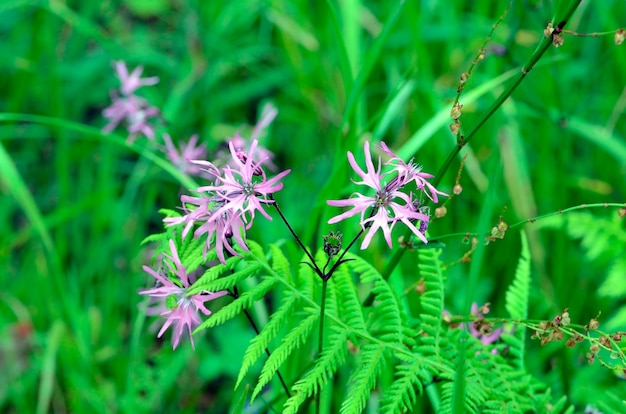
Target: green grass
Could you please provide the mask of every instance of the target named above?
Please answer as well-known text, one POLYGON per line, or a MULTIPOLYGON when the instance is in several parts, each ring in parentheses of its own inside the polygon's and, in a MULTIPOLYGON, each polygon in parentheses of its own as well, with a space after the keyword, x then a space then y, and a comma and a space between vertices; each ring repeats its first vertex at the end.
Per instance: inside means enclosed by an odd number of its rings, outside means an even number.
MULTIPOLYGON (((338 212, 324 203, 353 191, 345 151, 360 153, 364 139, 383 140, 407 159, 414 157, 425 171, 436 173, 455 146, 448 116, 460 79, 506 6, 489 1, 406 2, 341 1, 134 1, 118 2, 4 1, 0 6, 0 291, 0 410, 4 412, 227 412, 247 391, 233 391, 240 360, 253 334, 243 318, 196 336, 196 352, 186 344, 172 352, 168 337, 158 341, 137 292, 151 282, 140 266, 150 263, 150 246, 139 245, 146 235, 162 231, 160 208, 176 208, 181 190, 194 187, 142 139, 128 146, 122 128, 112 135, 103 135, 101 110, 109 104, 109 91, 118 86, 110 62, 123 59, 132 67, 143 65, 145 76, 160 76, 159 85, 142 89, 141 94, 162 109, 166 128, 177 141, 196 133, 213 149, 245 124, 254 124, 263 102, 273 102, 280 111, 264 144, 276 153, 281 168, 292 170, 277 198, 287 218, 308 244, 320 246, 322 235, 335 228, 325 223, 338 212)), ((550 48, 513 94, 478 131, 461 155, 467 155, 460 181, 464 192, 447 203, 447 216, 430 224, 431 238, 443 237, 445 262, 454 263, 469 249, 456 234, 483 232, 497 224, 500 215, 509 224, 583 204, 626 202, 625 45, 615 47, 612 34, 596 38, 567 36, 562 48, 550 48)), ((603 296, 598 292, 615 261, 624 255, 624 220, 617 220, 615 207, 584 210, 594 221, 566 214, 523 226, 528 235, 533 280, 529 319, 549 319, 569 307, 572 320, 584 325, 602 310, 601 322, 614 330, 626 330, 623 295, 603 296), (580 226, 596 237, 581 242, 580 226), (621 237, 593 230, 602 224, 621 237)), ((484 61, 478 63, 461 96, 463 133, 468 133, 498 96, 512 84, 541 41, 545 24, 570 3, 563 1, 516 1, 494 32, 484 61), (505 48, 503 56, 489 52, 494 44, 505 48)), ((493 315, 505 315, 504 294, 513 277, 520 251, 519 225, 503 238, 478 250, 472 264, 458 264, 447 268, 446 308, 461 314, 470 302, 491 302, 493 315)), ((527 342, 527 367, 581 410, 599 389, 626 396, 626 384, 604 367, 586 364, 584 349, 527 342)), ((616 0, 582 3, 566 29, 584 33, 613 31, 625 23, 626 3, 616 0)), ((248 237, 262 244, 284 243, 294 266, 301 256, 278 217, 272 222, 260 221, 248 237)), ((379 237, 363 255, 382 270, 392 254, 379 237)), ((439 184, 444 191, 451 192, 461 159, 457 156, 439 184)), ((415 269, 416 254, 404 254, 399 266, 407 276, 415 269)), ((355 220, 341 226, 347 240, 359 231, 355 220)), ((428 398, 421 396, 415 412, 433 412, 428 398)), ((419 300, 415 293, 408 293, 408 304, 419 300)))

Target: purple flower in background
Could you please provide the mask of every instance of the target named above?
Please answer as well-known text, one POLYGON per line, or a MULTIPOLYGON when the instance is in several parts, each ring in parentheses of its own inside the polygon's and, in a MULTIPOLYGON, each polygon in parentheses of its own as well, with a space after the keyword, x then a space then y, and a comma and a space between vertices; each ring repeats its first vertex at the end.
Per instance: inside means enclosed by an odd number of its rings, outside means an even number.
POLYGON ((477 319, 473 322, 468 324, 471 335, 479 339, 483 345, 489 345, 499 339, 503 331, 502 327, 496 330, 492 330, 491 324, 485 320, 483 313, 488 313, 488 303, 484 305, 479 309, 477 304, 474 301, 471 308, 471 315, 477 319))
POLYGON ((425 243, 428 242, 424 234, 414 225, 412 221, 428 222, 429 216, 419 211, 412 199, 412 194, 408 195, 399 191, 408 181, 408 174, 399 174, 384 187, 382 181, 389 173, 381 174, 381 160, 378 158, 378 167, 375 168, 371 158, 369 142, 365 142, 364 150, 367 172, 363 171, 357 163, 352 153, 348 151, 348 159, 352 169, 363 179, 355 184, 368 186, 376 191, 375 196, 368 196, 358 193, 353 194, 351 198, 344 200, 327 200, 328 205, 339 207, 352 207, 352 209, 330 219, 328 223, 333 224, 358 214, 360 214, 360 223, 363 230, 370 227, 361 245, 361 249, 367 248, 373 236, 378 229, 382 230, 385 239, 390 248, 392 247, 391 232, 396 223, 401 220, 411 231, 425 243), (366 211, 372 207, 373 211, 366 217, 366 211))
POLYGON ((192 333, 193 329, 199 325, 201 321, 198 315, 198 310, 207 316, 212 313, 205 307, 205 302, 212 300, 227 294, 226 291, 213 293, 206 291, 187 297, 187 289, 191 286, 187 272, 180 260, 173 240, 169 241, 171 255, 163 255, 170 260, 165 262, 170 271, 177 276, 174 280, 160 274, 147 266, 142 268, 156 279, 157 287, 138 292, 161 300, 155 308, 161 309, 160 315, 167 318, 158 334, 159 339, 169 327, 173 325, 173 348, 176 349, 186 328, 189 335, 192 347, 195 349, 192 333))
MULTIPOLYGON (((259 139, 263 131, 265 131, 273 121, 278 113, 278 109, 268 102, 264 107, 257 123, 254 127, 249 140, 244 139, 238 130, 234 137, 228 139, 229 147, 231 143, 238 152, 240 151, 252 153, 251 148, 251 143, 259 139)), ((257 144, 254 156, 254 161, 258 162, 264 159, 264 163, 270 171, 277 171, 278 167, 272 162, 274 155, 271 151, 257 144)), ((230 161, 227 163, 236 169, 238 167, 230 161)))
POLYGON ((112 131, 121 123, 125 123, 129 134, 129 142, 131 142, 139 135, 144 135, 150 139, 154 139, 154 127, 147 121, 160 117, 160 112, 158 108, 149 105, 148 101, 140 97, 133 94, 135 90, 144 85, 153 85, 158 82, 158 78, 154 77, 141 79, 140 75, 142 71, 142 67, 136 68, 133 72, 129 74, 124 62, 115 62, 115 69, 121 82, 121 96, 115 91, 111 93, 112 104, 103 111, 103 116, 110 121, 103 127, 103 132, 108 133, 112 131))
POLYGON ((140 78, 143 71, 143 66, 139 66, 136 68, 129 74, 126 64, 122 61, 119 61, 114 64, 117 75, 121 83, 120 91, 121 89, 122 94, 128 96, 134 93, 135 90, 142 86, 149 86, 157 84, 160 78, 156 77, 140 78))
POLYGON ((188 143, 182 142, 180 144, 180 150, 174 145, 169 134, 165 133, 163 137, 166 145, 165 149, 165 153, 169 160, 183 172, 192 175, 200 175, 202 171, 201 167, 190 161, 195 160, 204 159, 207 155, 207 149, 205 144, 203 144, 196 146, 198 139, 198 135, 196 134, 190 137, 188 143))

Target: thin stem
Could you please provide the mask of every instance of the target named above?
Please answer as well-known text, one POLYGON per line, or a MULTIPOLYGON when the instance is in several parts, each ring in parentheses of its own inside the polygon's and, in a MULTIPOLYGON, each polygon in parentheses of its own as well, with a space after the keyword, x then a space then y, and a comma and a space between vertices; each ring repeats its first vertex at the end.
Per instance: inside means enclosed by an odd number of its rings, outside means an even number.
MULTIPOLYGON (((527 224, 533 224, 538 221, 558 215, 562 215, 573 211, 596 208, 605 208, 603 209, 611 208, 626 209, 626 202, 620 203, 606 202, 608 203, 603 203, 583 204, 555 211, 538 216, 521 220, 508 226, 508 230, 527 224)), ((461 232, 459 233, 450 233, 434 237, 435 239, 440 240, 458 237, 466 237, 464 238, 474 237, 479 234, 475 232, 461 232)))
POLYGON ((323 279, 324 278, 323 273, 315 261, 313 257, 309 251, 304 245, 299 237, 289 223, 279 207, 277 202, 271 194, 269 197, 273 202, 272 204, 275 208, 283 221, 297 242, 301 248, 305 253, 311 262, 314 267, 315 272, 323 279))
MULTIPOLYGON (((244 309, 243 311, 250 324, 255 332, 257 336, 261 333, 248 310, 244 309)), ((286 394, 289 399, 291 394, 287 385, 279 370, 277 368, 277 375, 286 394)), ((239 297, 238 288, 234 286, 232 295, 235 299, 239 297)), ((268 348, 265 348, 265 351, 268 357, 270 357, 271 353, 268 348)))
MULTIPOLYGON (((318 349, 318 355, 322 355, 321 354, 323 350, 324 328, 324 322, 326 302, 326 298, 328 278, 322 278, 322 293, 320 311, 320 324, 319 328, 318 349)), ((321 392, 316 393, 316 413, 319 414, 320 406, 321 392)))
MULTIPOLYGON (((581 2, 583 0, 576 0, 571 3, 569 7, 565 12, 562 19, 557 19, 559 31, 555 30, 551 35, 542 39, 537 48, 523 67, 522 72, 515 82, 496 99, 477 123, 473 127, 468 134, 464 137, 459 134, 457 140, 457 144, 449 154, 447 158, 435 177, 432 184, 436 187, 440 184, 443 177, 452 164, 454 160, 462 149, 477 133, 480 129, 512 94, 522 82, 526 76, 535 66, 552 44, 554 35, 561 31, 581 2)), ((400 249, 395 253, 390 261, 383 271, 382 276, 386 281, 399 262, 406 249, 400 249)), ((411 231, 407 229, 405 239, 411 238, 411 231)))

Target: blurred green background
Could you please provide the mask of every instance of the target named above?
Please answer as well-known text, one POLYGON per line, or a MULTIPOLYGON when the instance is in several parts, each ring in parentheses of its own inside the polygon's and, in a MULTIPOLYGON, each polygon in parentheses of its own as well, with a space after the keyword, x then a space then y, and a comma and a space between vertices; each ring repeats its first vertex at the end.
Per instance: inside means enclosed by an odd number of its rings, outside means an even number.
MULTIPOLYGON (((271 101, 280 111, 263 144, 276 153, 279 168, 292 170, 277 198, 291 223, 307 241, 318 243, 336 209, 327 209, 324 201, 344 195, 350 179, 344 151, 361 151, 363 139, 383 140, 407 159, 414 155, 425 171, 435 174, 454 145, 448 116, 462 72, 466 71, 508 2, 449 0, 386 2, 351 0, 196 1, 188 0, 78 1, 2 1, 0 8, 0 411, 11 413, 44 412, 228 412, 241 357, 253 333, 242 319, 197 337, 195 353, 187 343, 172 352, 168 333, 157 341, 152 319, 143 316, 139 291, 151 282, 140 266, 150 263, 150 247, 139 244, 147 234, 162 231, 160 209, 179 206, 180 184, 144 155, 153 151, 144 138, 136 144, 143 156, 123 145, 125 132, 109 139, 95 132, 106 123, 100 112, 110 103, 109 92, 119 86, 111 63, 122 59, 132 68, 143 64, 145 76, 159 76, 159 84, 138 92, 163 111, 164 128, 178 141, 195 134, 213 150, 238 130, 255 123, 263 104, 271 101), (38 122, 6 113, 34 114, 57 119, 38 122), (74 122, 95 128, 81 130, 74 122)), ((453 264, 469 249, 460 236, 445 238, 449 233, 475 232, 486 193, 491 190, 495 225, 500 214, 508 224, 580 204, 626 201, 626 52, 609 35, 598 38, 566 36, 563 47, 550 50, 512 96, 469 144, 461 182, 464 192, 447 204, 448 215, 431 223, 431 237, 445 237, 444 261, 453 264)), ((526 226, 532 249, 534 289, 530 318, 550 318, 569 306, 573 322, 584 324, 602 310, 601 327, 626 330, 626 312, 620 310, 626 299, 626 232, 614 209, 596 209, 558 216, 526 226)), ((471 126, 508 85, 538 44, 548 20, 568 1, 515 1, 495 32, 462 97, 464 130, 471 126)), ((528 369, 582 408, 594 392, 625 393, 624 381, 599 365, 587 366, 583 349, 567 350, 560 344, 529 344, 528 369)), ((488 247, 475 301, 492 303, 493 315, 503 314, 503 293, 512 277, 520 247, 517 227, 488 247)), ((581 33, 613 31, 625 23, 626 3, 621 0, 583 3, 567 28, 581 33)), ((300 257, 283 225, 260 220, 248 237, 264 243, 284 240, 295 264, 300 257)), ((462 312, 468 267, 458 263, 448 268, 448 309, 462 312)), ((379 239, 365 254, 381 269, 391 253, 379 239)), ((450 193, 459 167, 458 160, 442 180, 441 189, 450 193)), ((401 264, 407 278, 415 268, 415 256, 408 253, 401 264)), ((347 239, 357 232, 355 220, 342 226, 347 239)), ((430 412, 426 401, 416 412, 430 412)), ((406 300, 419 300, 412 292, 406 300)))

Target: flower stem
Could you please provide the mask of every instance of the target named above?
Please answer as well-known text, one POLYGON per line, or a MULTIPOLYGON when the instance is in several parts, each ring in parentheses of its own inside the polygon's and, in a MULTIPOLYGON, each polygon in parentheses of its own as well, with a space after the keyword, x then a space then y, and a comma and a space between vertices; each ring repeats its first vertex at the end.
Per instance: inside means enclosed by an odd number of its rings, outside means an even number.
MULTIPOLYGON (((325 308, 326 304, 326 298, 328 278, 323 277, 322 280, 322 291, 320 311, 320 323, 319 327, 318 350, 318 356, 322 354, 323 349, 324 329, 325 308)), ((316 413, 319 413, 320 405, 321 391, 316 394, 316 413)))
POLYGON ((283 221, 297 242, 298 244, 308 257, 315 271, 320 278, 324 279, 324 274, 319 267, 315 261, 313 257, 309 251, 304 245, 299 237, 289 223, 279 207, 277 202, 270 193, 268 198, 273 201, 272 205, 274 206, 283 221))

